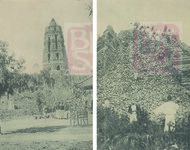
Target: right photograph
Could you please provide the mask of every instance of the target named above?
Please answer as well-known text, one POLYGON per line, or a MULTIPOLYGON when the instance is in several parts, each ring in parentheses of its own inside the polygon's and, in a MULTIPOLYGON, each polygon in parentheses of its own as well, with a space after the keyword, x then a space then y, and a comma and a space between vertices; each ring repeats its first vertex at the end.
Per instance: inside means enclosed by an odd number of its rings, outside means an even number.
POLYGON ((190 150, 190 57, 190 0, 159 0, 145 0, 141 1, 129 0, 98 0, 97 4, 97 82, 97 150, 190 150))

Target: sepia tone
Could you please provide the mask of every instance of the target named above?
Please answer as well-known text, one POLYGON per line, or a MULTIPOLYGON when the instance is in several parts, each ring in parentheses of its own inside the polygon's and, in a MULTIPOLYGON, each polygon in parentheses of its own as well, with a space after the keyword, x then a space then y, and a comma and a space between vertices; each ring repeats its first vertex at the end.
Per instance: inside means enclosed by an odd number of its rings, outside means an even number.
POLYGON ((175 0, 158 1, 154 0, 135 1, 131 0, 122 0, 119 2, 115 0, 106 0, 104 1, 98 0, 98 6, 97 10, 98 14, 97 65, 97 144, 98 150, 186 150, 190 149, 189 133, 190 133, 190 83, 189 81, 190 55, 189 16, 188 18, 190 2, 186 0, 179 1, 175 0))
POLYGON ((0 35, 0 149, 5 150, 30 150, 34 149, 59 150, 71 150, 75 149, 80 150, 92 150, 92 123, 93 113, 92 108, 93 101, 92 96, 93 92, 92 83, 92 65, 92 52, 91 46, 92 34, 92 0, 86 0, 79 1, 75 0, 65 0, 67 1, 57 0, 53 1, 47 0, 25 1, 21 0, 12 0, 8 1, 2 0, 0 3, 0 15, 2 19, 0 35), (75 72, 71 72, 69 68, 79 69, 75 72), (74 60, 77 62, 69 64, 70 60, 74 60), (86 55, 91 58, 86 61, 86 55), (65 24, 70 24, 69 28, 65 24), (69 49, 70 44, 73 48, 69 49))

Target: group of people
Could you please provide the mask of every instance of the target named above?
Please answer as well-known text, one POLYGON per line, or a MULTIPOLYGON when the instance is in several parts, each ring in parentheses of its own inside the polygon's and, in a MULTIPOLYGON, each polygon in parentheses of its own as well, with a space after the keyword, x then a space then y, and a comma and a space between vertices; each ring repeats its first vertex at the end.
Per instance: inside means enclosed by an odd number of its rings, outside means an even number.
POLYGON ((68 105, 63 103, 64 102, 60 102, 56 103, 53 109, 54 113, 56 110, 63 110, 67 111, 69 108, 69 106, 68 105))

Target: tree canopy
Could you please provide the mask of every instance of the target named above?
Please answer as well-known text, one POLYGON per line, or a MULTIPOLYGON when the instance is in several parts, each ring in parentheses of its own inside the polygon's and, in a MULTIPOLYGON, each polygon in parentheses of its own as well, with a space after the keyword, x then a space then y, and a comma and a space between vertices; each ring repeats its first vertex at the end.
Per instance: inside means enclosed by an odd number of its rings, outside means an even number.
MULTIPOLYGON (((175 34, 170 32, 166 25, 161 33, 150 27, 141 25, 136 22, 133 29, 121 31, 119 34, 115 33, 112 27, 108 26, 103 35, 98 38, 98 55, 97 59, 98 77, 98 106, 102 106, 106 100, 109 101, 110 107, 114 109, 116 112, 126 114, 127 107, 132 103, 139 104, 147 110, 150 111, 168 100, 167 97, 171 96, 172 100, 186 108, 190 105, 189 101, 190 95, 189 90, 181 84, 181 79, 184 75, 184 70, 182 71, 180 67, 177 68, 172 61, 176 54, 176 49, 180 51, 180 56, 187 56, 190 54, 190 50, 189 46, 183 46, 185 45, 175 34), (138 57, 143 59, 141 63, 145 69, 143 71, 135 69, 134 61, 137 56, 136 50, 138 50, 138 57), (150 69, 150 65, 154 65, 152 71, 146 69, 150 69), (138 43, 135 44, 136 36, 138 36, 138 43), (159 64, 153 64, 160 60, 163 61, 159 64), (163 57, 159 59, 155 58, 159 56, 163 57), (156 67, 161 67, 162 69, 156 69, 156 67), (168 60, 164 62, 165 58, 168 60)), ((185 71, 190 72, 187 69, 185 71)))
POLYGON ((6 93, 7 91, 7 94, 13 94, 13 90, 22 84, 20 78, 20 74, 23 69, 24 60, 16 60, 14 54, 9 54, 8 49, 8 43, 4 42, 5 41, 0 41, 0 96, 6 93))

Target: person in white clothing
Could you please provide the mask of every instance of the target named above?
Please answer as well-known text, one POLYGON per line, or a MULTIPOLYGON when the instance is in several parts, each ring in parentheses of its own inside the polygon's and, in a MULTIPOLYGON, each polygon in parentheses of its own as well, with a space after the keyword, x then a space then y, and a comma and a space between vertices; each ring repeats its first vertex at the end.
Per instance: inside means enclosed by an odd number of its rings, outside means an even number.
POLYGON ((130 114, 129 119, 130 117, 130 123, 138 121, 137 120, 137 109, 136 105, 132 104, 130 107, 130 114))

